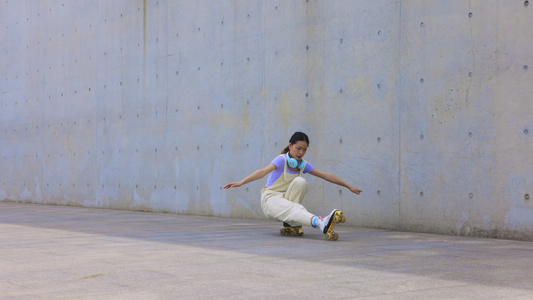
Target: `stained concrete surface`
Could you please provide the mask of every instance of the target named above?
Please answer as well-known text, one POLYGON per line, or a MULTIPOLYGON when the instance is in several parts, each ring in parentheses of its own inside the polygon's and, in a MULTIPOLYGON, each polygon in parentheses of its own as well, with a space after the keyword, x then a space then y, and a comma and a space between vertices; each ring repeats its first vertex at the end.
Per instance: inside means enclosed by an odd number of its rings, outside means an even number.
POLYGON ((261 220, 246 220, 73 207, 13 203, 2 202, 0 207, 0 293, 3 299, 190 299, 210 298, 257 299, 273 298, 284 299, 315 299, 322 297, 343 299, 533 299, 533 279, 530 274, 533 265, 532 242, 485 239, 398 232, 338 226, 340 238, 337 242, 327 242, 317 230, 307 227, 302 238, 279 236, 280 223, 261 220))
POLYGON ((311 143, 306 159, 319 169, 334 173, 365 192, 356 198, 345 189, 308 176, 311 189, 305 201, 311 212, 323 214, 338 206, 355 217, 349 223, 360 227, 533 240, 533 167, 533 118, 533 84, 533 7, 524 0, 378 0, 239 0, 190 0, 8 1, 0 1, 0 171, 0 201, 13 201, 256 219, 264 216, 256 202, 264 180, 230 191, 220 190, 225 183, 238 180, 271 162, 295 131, 308 132, 311 143))

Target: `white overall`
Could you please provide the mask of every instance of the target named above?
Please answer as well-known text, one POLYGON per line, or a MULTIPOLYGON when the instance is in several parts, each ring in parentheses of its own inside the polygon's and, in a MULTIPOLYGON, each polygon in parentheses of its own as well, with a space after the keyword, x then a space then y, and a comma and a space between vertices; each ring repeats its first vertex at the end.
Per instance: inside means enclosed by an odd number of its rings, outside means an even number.
POLYGON ((268 218, 274 219, 288 223, 292 226, 305 225, 312 226, 312 219, 314 215, 310 213, 300 204, 306 194, 308 187, 307 181, 300 176, 304 173, 302 168, 298 174, 292 174, 287 172, 287 163, 285 158, 284 169, 282 174, 270 187, 261 189, 261 206, 264 213, 268 218))

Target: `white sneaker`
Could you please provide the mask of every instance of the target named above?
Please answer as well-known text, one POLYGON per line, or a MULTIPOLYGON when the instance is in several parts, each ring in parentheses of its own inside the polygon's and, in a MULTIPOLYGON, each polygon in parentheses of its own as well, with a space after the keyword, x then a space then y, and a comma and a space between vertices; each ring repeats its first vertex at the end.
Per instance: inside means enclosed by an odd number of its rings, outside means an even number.
POLYGON ((325 217, 321 216, 318 216, 317 224, 321 231, 325 234, 327 233, 329 229, 332 224, 333 220, 333 216, 337 210, 338 209, 334 209, 329 215, 325 217))

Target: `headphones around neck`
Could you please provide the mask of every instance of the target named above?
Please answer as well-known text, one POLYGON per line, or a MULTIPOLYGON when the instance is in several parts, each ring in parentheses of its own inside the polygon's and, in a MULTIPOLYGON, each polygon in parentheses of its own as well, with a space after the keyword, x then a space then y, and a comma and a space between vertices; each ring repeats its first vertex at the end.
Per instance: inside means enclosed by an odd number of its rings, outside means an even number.
POLYGON ((306 163, 303 159, 299 162, 295 158, 291 158, 287 151, 286 156, 286 158, 288 163, 291 168, 296 168, 302 169, 305 167, 306 163))

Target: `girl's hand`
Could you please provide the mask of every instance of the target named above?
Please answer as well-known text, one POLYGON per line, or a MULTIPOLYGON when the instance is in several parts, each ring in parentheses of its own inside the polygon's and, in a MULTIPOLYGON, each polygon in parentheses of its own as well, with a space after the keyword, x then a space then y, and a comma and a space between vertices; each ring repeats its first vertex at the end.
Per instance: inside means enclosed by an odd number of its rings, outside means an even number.
POLYGON ((233 183, 229 183, 224 186, 223 189, 227 189, 235 187, 238 187, 242 185, 240 182, 231 182, 233 183))
POLYGON ((352 192, 359 195, 362 191, 352 186, 352 187, 349 188, 351 192, 352 192))

